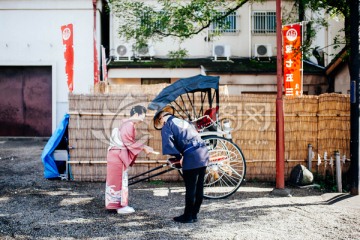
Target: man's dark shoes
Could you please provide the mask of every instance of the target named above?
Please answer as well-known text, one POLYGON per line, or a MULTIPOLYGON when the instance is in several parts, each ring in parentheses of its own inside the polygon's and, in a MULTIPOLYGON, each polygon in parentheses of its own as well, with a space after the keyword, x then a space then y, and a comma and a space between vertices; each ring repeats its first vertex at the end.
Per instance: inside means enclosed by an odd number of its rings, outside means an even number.
POLYGON ((192 215, 193 222, 197 222, 198 220, 197 215, 192 215))
POLYGON ((194 222, 193 218, 189 217, 185 217, 184 215, 180 215, 182 216, 175 217, 172 219, 176 222, 183 223, 192 223, 194 222))

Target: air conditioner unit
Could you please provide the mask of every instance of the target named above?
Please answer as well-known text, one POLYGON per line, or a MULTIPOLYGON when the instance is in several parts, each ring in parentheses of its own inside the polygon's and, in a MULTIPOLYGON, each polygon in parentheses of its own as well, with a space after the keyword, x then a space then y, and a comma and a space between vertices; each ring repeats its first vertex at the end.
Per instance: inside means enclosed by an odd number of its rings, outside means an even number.
POLYGON ((153 46, 151 45, 146 44, 146 45, 141 47, 137 49, 136 49, 135 53, 136 57, 141 58, 139 59, 144 58, 150 58, 150 59, 155 56, 155 51, 153 46))
POLYGON ((130 44, 118 44, 115 50, 115 61, 131 61, 132 56, 133 58, 133 53, 132 48, 130 44))
POLYGON ((230 46, 228 45, 220 44, 217 44, 213 45, 213 56, 215 61, 217 61, 221 59, 226 59, 228 62, 231 55, 230 46))
POLYGON ((269 58, 273 56, 272 49, 272 45, 270 44, 255 44, 255 48, 254 50, 255 52, 254 56, 258 58, 263 57, 267 57, 269 58))

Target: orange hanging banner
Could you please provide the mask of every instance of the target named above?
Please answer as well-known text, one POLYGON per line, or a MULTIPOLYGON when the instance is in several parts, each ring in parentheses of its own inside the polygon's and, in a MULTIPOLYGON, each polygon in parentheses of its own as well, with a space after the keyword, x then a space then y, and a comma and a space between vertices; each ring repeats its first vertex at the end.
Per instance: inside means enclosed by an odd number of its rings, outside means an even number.
POLYGON ((302 73, 302 59, 301 40, 302 42, 301 35, 301 24, 293 24, 291 25, 287 25, 282 27, 283 37, 284 66, 283 68, 284 74, 283 73, 284 81, 285 96, 299 96, 303 94, 302 73))
POLYGON ((73 38, 73 27, 72 23, 67 25, 61 26, 63 44, 64 48, 65 67, 65 71, 67 78, 67 83, 69 91, 72 92, 73 90, 73 71, 74 59, 73 38))
POLYGON ((94 30, 94 45, 93 43, 94 47, 94 85, 96 85, 99 81, 99 65, 98 58, 97 45, 96 41, 95 28, 94 30))

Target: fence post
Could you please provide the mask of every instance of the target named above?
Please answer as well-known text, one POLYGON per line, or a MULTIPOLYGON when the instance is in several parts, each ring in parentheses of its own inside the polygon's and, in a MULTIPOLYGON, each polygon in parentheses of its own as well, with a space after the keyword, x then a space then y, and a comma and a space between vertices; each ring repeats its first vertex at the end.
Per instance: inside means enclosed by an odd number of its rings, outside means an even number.
POLYGON ((311 173, 312 171, 312 145, 310 144, 308 144, 308 168, 311 173))
POLYGON ((342 193, 342 183, 341 168, 340 159, 340 155, 339 151, 335 151, 336 165, 336 179, 338 192, 342 193))

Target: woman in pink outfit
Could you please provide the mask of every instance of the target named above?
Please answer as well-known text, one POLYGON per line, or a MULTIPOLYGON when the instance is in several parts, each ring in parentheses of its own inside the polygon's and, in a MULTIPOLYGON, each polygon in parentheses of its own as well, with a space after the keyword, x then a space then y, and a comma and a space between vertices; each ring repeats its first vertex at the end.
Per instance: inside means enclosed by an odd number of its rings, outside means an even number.
POLYGON ((142 106, 138 105, 130 109, 130 118, 122 121, 119 128, 114 129, 110 141, 110 145, 108 149, 107 160, 107 173, 106 182, 105 201, 106 209, 115 209, 119 214, 124 213, 130 213, 135 211, 134 209, 128 206, 128 178, 127 171, 128 167, 133 165, 138 154, 143 151, 147 154, 153 152, 152 148, 144 144, 144 140, 135 140, 136 133, 135 129, 135 125, 141 122, 143 122, 146 114, 146 108, 142 106))

